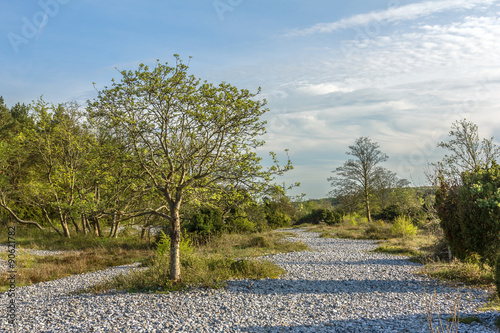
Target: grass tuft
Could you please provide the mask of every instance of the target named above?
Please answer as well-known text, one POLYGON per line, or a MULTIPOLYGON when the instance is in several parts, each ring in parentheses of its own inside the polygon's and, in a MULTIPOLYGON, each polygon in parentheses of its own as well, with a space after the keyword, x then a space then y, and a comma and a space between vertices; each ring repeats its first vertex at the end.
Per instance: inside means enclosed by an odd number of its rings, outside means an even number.
POLYGON ((290 242, 283 239, 288 235, 277 232, 268 232, 255 235, 227 234, 200 246, 181 249, 182 281, 174 284, 169 278, 169 253, 156 253, 148 270, 144 271, 135 271, 129 276, 119 276, 110 281, 100 285, 92 287, 89 291, 96 292, 102 292, 108 290, 125 290, 131 292, 165 292, 198 288, 221 288, 228 279, 252 279, 275 278, 285 273, 282 268, 268 261, 260 259, 251 259, 253 257, 276 253, 307 250, 307 246, 300 242, 290 242))
POLYGON ((487 289, 491 288, 494 282, 492 269, 486 265, 482 267, 475 263, 469 263, 456 260, 450 262, 429 262, 419 273, 432 277, 452 282, 466 284, 464 285, 479 287, 487 289))

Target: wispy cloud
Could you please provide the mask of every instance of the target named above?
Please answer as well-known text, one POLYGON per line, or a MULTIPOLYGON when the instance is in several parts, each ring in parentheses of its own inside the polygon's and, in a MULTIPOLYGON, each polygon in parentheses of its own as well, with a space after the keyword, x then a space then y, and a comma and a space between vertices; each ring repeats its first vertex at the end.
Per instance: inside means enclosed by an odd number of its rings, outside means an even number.
POLYGON ((308 28, 295 30, 286 35, 289 37, 302 36, 320 33, 328 33, 344 29, 370 24, 374 22, 383 23, 392 23, 402 21, 412 20, 438 13, 453 10, 458 10, 472 9, 481 5, 490 5, 499 1, 495 0, 444 0, 440 1, 427 1, 419 3, 411 4, 399 7, 392 7, 382 11, 374 11, 369 13, 356 15, 351 17, 342 19, 331 23, 320 23, 308 28))

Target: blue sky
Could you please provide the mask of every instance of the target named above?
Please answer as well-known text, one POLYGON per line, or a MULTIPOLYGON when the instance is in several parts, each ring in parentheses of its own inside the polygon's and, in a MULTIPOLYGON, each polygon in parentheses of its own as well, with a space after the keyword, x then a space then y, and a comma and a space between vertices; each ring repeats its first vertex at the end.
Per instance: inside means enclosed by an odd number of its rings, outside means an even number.
POLYGON ((156 60, 173 63, 173 53, 186 60, 191 55, 191 74, 215 83, 225 81, 254 91, 260 86, 269 108, 265 151, 281 152, 288 147, 295 169, 279 180, 289 183, 301 182, 302 186, 292 193, 306 193, 309 198, 324 198, 330 189, 327 179, 333 170, 345 161, 347 148, 360 136, 369 136, 391 158, 383 165, 418 185, 426 184, 424 170, 427 163, 439 160, 444 154, 435 144, 446 137, 453 121, 464 118, 477 123, 482 137, 500 136, 500 0, 446 0, 424 1, 390 0, 355 0, 351 1, 303 0, 149 0, 137 1, 57 0, 23 1, 5 0, 0 3, 0 92, 9 107, 18 102, 29 103, 42 95, 47 102, 77 101, 83 104, 97 95, 93 82, 99 90, 119 76, 115 68, 133 70, 139 63, 154 64, 156 60))

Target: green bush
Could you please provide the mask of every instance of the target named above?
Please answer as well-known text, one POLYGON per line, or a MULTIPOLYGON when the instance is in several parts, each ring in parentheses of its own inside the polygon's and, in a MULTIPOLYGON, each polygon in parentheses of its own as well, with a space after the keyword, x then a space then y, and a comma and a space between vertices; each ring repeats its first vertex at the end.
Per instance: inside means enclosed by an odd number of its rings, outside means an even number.
POLYGON ((285 227, 290 225, 291 218, 285 213, 275 210, 271 210, 266 213, 266 219, 269 226, 274 229, 274 228, 278 228, 285 227))
POLYGON ((462 173, 462 185, 451 186, 442 180, 440 188, 436 195, 437 212, 441 220, 441 225, 453 255, 460 259, 464 260, 476 254, 480 256, 480 263, 485 263, 493 267, 496 263, 497 255, 500 251, 500 167, 495 162, 490 169, 462 173))
POLYGON ((214 235, 219 234, 224 230, 224 225, 222 217, 222 213, 218 209, 208 208, 204 207, 199 210, 191 215, 188 219, 185 229, 188 232, 197 234, 203 236, 214 235))
MULTIPOLYGON (((169 236, 168 236, 162 231, 160 231, 159 241, 156 244, 156 252, 159 258, 169 254, 170 252, 171 241, 169 236)), ((181 256, 188 255, 192 254, 194 251, 193 244, 190 238, 184 235, 181 240, 180 246, 180 250, 181 256)))
POLYGON ((381 210, 383 211, 378 214, 373 215, 374 220, 375 219, 381 219, 387 221, 392 221, 397 217, 404 214, 403 213, 403 212, 399 206, 395 205, 390 205, 386 207, 381 210))
POLYGON ((250 246, 254 247, 258 247, 263 248, 271 246, 271 243, 266 237, 262 236, 255 236, 257 237, 253 237, 250 242, 250 246))
POLYGON ((230 210, 230 215, 225 220, 225 230, 230 233, 251 233, 256 231, 256 224, 249 220, 247 216, 246 212, 240 209, 235 208, 230 210))
POLYGON ((239 217, 232 219, 228 220, 228 228, 230 232, 241 233, 251 233, 256 231, 256 225, 245 217, 239 217))
POLYGON ((392 226, 391 229, 392 234, 398 236, 405 238, 413 236, 415 236, 417 232, 417 227, 413 225, 412 221, 408 218, 405 216, 401 215, 401 216, 396 217, 392 226))
POLYGON ((297 221, 297 224, 301 224, 305 223, 316 224, 323 222, 329 225, 341 224, 344 214, 342 210, 337 210, 333 211, 328 209, 314 209, 311 213, 306 215, 297 221))

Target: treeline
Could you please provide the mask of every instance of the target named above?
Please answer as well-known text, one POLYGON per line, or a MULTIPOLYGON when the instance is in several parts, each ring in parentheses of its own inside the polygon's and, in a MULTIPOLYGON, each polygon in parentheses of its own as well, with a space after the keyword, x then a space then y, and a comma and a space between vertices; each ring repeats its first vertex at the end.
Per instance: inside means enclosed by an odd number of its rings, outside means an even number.
MULTIPOLYGON (((265 169, 255 151, 266 143, 259 138, 265 133, 265 122, 260 119, 266 111, 265 102, 256 98, 260 89, 255 94, 223 82, 217 85, 203 81, 188 73, 189 67, 176 54, 174 66, 158 63, 152 68, 141 63, 136 71, 120 71, 121 78, 99 92, 94 100, 88 102, 84 110, 75 104, 51 105, 41 99, 17 113, 2 105, 2 127, 0 203, 7 213, 19 223, 33 224, 42 229, 41 220, 63 236, 71 237, 71 230, 103 236, 102 222, 110 223, 110 236, 117 236, 120 222, 141 217, 147 225, 151 220, 160 219, 168 222, 170 241, 170 278, 175 283, 181 280, 180 263, 181 225, 190 207, 238 205, 246 197, 256 202, 271 189, 276 176, 293 168, 289 159, 285 165, 280 165, 276 153, 270 152, 273 165, 265 169)), ((232 220, 240 224, 242 217, 238 208, 223 212, 224 224, 232 220)))
MULTIPOLYGON (((391 184, 387 182, 385 187, 374 190, 370 196, 371 204, 371 217, 375 220, 382 220, 386 222, 392 222, 397 216, 405 216, 411 219, 415 225, 426 226, 434 216, 435 188, 431 186, 423 187, 410 187, 406 181, 391 184)), ((328 224, 337 224, 342 222, 345 216, 349 216, 360 221, 368 222, 365 212, 365 208, 362 195, 358 192, 353 194, 329 198, 308 200, 294 203, 298 210, 298 219, 296 223, 317 223, 324 222, 328 224)))
MULTIPOLYGON (((162 206, 162 198, 143 180, 144 172, 139 166, 134 167, 132 153, 119 138, 111 135, 90 122, 86 110, 74 103, 55 105, 39 100, 30 105, 17 104, 9 109, 0 96, 0 204, 3 208, 0 212, 2 222, 12 219, 21 223, 32 224, 39 228, 50 228, 61 235, 69 237, 74 233, 92 234, 99 237, 117 237, 120 224, 126 221, 144 227, 152 225, 165 226, 165 220, 151 211, 162 206)), ((268 187, 261 197, 255 197, 243 189, 227 188, 221 190, 225 195, 194 195, 187 200, 182 216, 182 224, 185 230, 201 237, 229 232, 255 232, 289 225, 296 213, 296 209, 285 195, 284 188, 276 185, 268 187)))
MULTIPOLYGON (((139 225, 144 231, 148 226, 166 226, 165 220, 161 213, 165 200, 145 177, 145 170, 137 161, 136 153, 130 147, 126 138, 115 129, 104 127, 90 115, 88 109, 73 103, 54 105, 41 99, 29 105, 17 104, 9 109, 0 97, 0 201, 2 222, 11 219, 21 223, 32 224, 39 228, 50 228, 62 236, 69 237, 74 233, 91 234, 100 237, 118 237, 120 228, 123 223, 139 225)), ((287 197, 284 186, 266 184, 257 195, 242 187, 220 186, 219 191, 189 193, 184 202, 181 217, 182 228, 198 240, 222 233, 241 232, 254 232, 287 226, 294 223, 340 223, 346 214, 363 214, 364 207, 363 193, 352 191, 356 188, 341 188, 334 198, 293 202, 287 197)), ((408 182, 397 178, 393 173, 387 172, 372 185, 369 196, 371 205, 370 209, 375 219, 392 220, 397 216, 404 215, 414 218, 415 222, 425 221, 427 208, 433 201, 433 189, 408 187, 408 182)))

